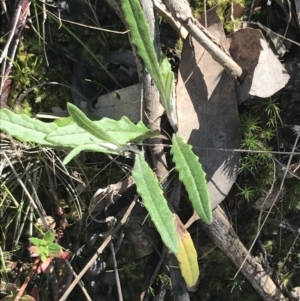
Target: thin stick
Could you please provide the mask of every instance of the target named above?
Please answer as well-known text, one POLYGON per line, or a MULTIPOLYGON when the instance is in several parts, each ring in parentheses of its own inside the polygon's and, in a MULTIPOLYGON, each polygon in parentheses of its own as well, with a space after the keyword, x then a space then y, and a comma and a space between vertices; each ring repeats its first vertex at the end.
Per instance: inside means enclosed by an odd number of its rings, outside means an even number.
POLYGON ((19 5, 14 20, 14 22, 11 29, 9 37, 5 46, 0 57, 0 64, 1 64, 3 59, 7 56, 9 47, 10 47, 11 42, 14 36, 15 32, 19 19, 22 7, 23 6, 19 5))
MULTIPOLYGON (((226 152, 230 152, 251 153, 268 153, 272 154, 289 155, 293 154, 294 155, 300 155, 300 152, 291 152, 279 151, 261 150, 240 149, 236 149, 218 148, 211 148, 207 147, 193 146, 193 149, 200 149, 218 151, 226 152)), ((152 144, 142 143, 137 143, 134 145, 152 146, 152 144)), ((168 144, 160 144, 161 146, 168 147, 172 147, 172 145, 168 144)))
POLYGON ((175 20, 169 11, 161 0, 153 0, 154 5, 157 11, 162 18, 170 25, 175 29, 182 39, 186 39, 186 38, 188 35, 188 31, 184 28, 180 22, 175 20))
POLYGON ((9 40, 4 49, 3 54, 0 59, 0 63, 5 58, 2 66, 1 73, 0 95, 2 96, 1 102, 2 102, 1 106, 6 105, 7 99, 10 83, 9 75, 12 71, 12 67, 15 57, 18 45, 19 45, 21 36, 26 22, 29 11, 29 9, 31 2, 24 0, 25 1, 20 0, 18 4, 18 8, 14 17, 14 22, 13 27, 11 32, 12 38, 10 35, 9 40))
MULTIPOLYGON (((79 26, 100 31, 108 32, 112 33, 119 34, 123 35, 128 33, 130 31, 128 30, 122 31, 118 31, 106 29, 99 27, 92 26, 83 24, 60 18, 60 21, 73 24, 79 26)), ((52 15, 57 18, 57 16, 48 11, 48 13, 52 15)))
POLYGON ((46 61, 46 65, 49 66, 49 64, 46 51, 46 44, 45 40, 46 42, 45 33, 45 24, 47 19, 46 6, 45 0, 41 0, 42 4, 43 17, 42 26, 43 48, 44 56, 46 61))
POLYGON ((118 293, 119 301, 123 301, 123 299, 121 285, 118 270, 117 264, 115 251, 114 248, 113 242, 111 242, 111 248, 112 256, 114 267, 115 276, 116 280, 117 288, 118 293))
MULTIPOLYGON (((83 293, 87 299, 87 301, 92 301, 92 300, 83 284, 82 285, 81 281, 79 281, 79 285, 83 293)), ((72 266, 69 261, 70 260, 65 259, 67 260, 65 260, 67 265, 75 278, 77 277, 77 275, 74 270, 72 266)))
POLYGON ((166 5, 170 11, 174 19, 180 22, 186 29, 190 34, 213 58, 216 61, 225 69, 236 79, 241 78, 243 71, 241 67, 231 58, 221 46, 216 44, 216 40, 206 31, 205 27, 201 26, 193 17, 189 3, 185 0, 165 0, 166 5))
POLYGON ((58 301, 62 301, 66 300, 69 295, 76 285, 87 271, 92 265, 97 258, 103 251, 110 242, 115 234, 126 221, 128 217, 136 203, 136 197, 135 199, 131 204, 120 222, 112 232, 105 240, 95 253, 94 255, 87 264, 78 275, 71 284, 60 299, 58 301))

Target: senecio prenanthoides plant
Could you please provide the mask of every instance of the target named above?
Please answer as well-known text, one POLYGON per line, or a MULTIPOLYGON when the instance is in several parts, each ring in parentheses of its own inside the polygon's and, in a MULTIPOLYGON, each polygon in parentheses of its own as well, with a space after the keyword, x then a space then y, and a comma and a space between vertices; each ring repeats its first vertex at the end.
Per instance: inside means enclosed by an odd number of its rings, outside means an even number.
MULTIPOLYGON (((138 142, 158 136, 160 134, 150 131, 141 121, 136 124, 132 123, 125 115, 119 120, 104 118, 98 121, 91 121, 82 111, 68 102, 67 107, 70 116, 58 119, 51 123, 45 123, 24 115, 18 115, 6 109, 0 111, 1 122, 0 129, 24 142, 32 142, 44 146, 70 150, 64 161, 65 165, 82 151, 103 152, 113 154, 121 154, 125 152, 132 152, 136 158, 132 173, 138 191, 148 212, 162 239, 167 248, 177 256, 183 276, 188 286, 193 286, 197 282, 199 271, 196 252, 192 240, 177 216, 171 212, 158 181, 147 162, 145 161, 143 152, 136 147, 132 142, 138 142)), ((161 102, 165 109, 169 120, 175 132, 172 138, 171 152, 176 170, 187 191, 194 209, 203 221, 209 224, 212 222, 212 212, 208 189, 206 183, 205 174, 197 157, 193 152, 191 148, 177 133, 177 127, 175 115, 173 74, 168 60, 164 57, 158 62, 149 30, 143 11, 138 0, 121 0, 122 8, 131 31, 132 43, 136 45, 137 50, 159 91, 161 102)))

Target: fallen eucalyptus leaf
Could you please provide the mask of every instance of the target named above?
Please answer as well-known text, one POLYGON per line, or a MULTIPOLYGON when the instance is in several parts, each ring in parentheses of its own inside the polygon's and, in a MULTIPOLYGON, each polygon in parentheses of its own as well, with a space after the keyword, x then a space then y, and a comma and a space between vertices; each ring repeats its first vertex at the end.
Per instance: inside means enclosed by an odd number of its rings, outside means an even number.
POLYGON ((132 122, 138 122, 141 118, 141 84, 137 84, 131 86, 113 91, 104 95, 99 96, 93 114, 101 118, 106 117, 117 120, 123 116, 127 116, 132 122))
POLYGON ((254 96, 265 98, 269 97, 284 87, 287 83, 290 77, 284 67, 269 47, 260 30, 246 28, 238 31, 229 36, 230 41, 230 53, 235 61, 248 73, 242 84, 237 84, 236 86, 238 102, 241 103, 251 97, 254 96))
MULTIPOLYGON (((201 45, 193 40, 186 39, 183 44, 183 47, 177 87, 176 86, 177 102, 178 134, 193 147, 193 150, 199 158, 203 168, 206 173, 206 178, 210 196, 212 209, 216 208, 217 205, 224 200, 232 186, 236 178, 239 162, 240 154, 224 150, 239 148, 240 144, 239 119, 234 81, 230 75, 213 59, 209 53, 205 51, 201 45)), ((207 22, 209 31, 221 44, 225 46, 226 37, 223 30, 223 27, 214 9, 207 11, 207 22)))

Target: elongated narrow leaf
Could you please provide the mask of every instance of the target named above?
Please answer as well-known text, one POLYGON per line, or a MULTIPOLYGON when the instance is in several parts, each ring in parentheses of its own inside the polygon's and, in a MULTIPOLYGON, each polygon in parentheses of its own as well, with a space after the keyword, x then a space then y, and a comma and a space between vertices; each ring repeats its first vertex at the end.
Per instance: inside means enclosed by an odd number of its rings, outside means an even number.
MULTIPOLYGON (((151 138, 159 135, 159 133, 151 132, 141 121, 137 124, 132 123, 127 117, 123 117, 118 121, 106 118, 93 122, 88 119, 88 125, 96 130, 100 128, 100 135, 104 133, 101 137, 110 139, 104 140, 99 139, 92 134, 88 132, 83 128, 76 124, 71 116, 66 118, 60 118, 51 123, 46 123, 30 117, 26 115, 16 114, 6 109, 2 109, 0 112, 1 123, 0 121, 0 129, 6 132, 10 135, 24 142, 30 142, 45 146, 62 149, 74 149, 65 159, 65 163, 68 162, 81 151, 90 151, 117 154, 124 151, 131 151, 137 154, 141 152, 137 147, 125 144, 132 141, 141 141, 144 139, 151 138), (107 140, 112 140, 110 137, 114 137, 113 143, 107 140)), ((79 109, 75 108, 75 118, 80 119, 82 115, 79 109)))
POLYGON ((91 121, 83 112, 74 105, 68 102, 67 107, 69 112, 71 116, 74 120, 77 125, 92 135, 101 140, 105 142, 101 143, 102 146, 107 145, 108 152, 113 151, 119 152, 130 151, 137 153, 140 153, 140 150, 134 146, 128 145, 124 143, 120 143, 98 126, 91 121))
POLYGON ((147 69, 156 85, 159 92, 162 104, 165 109, 170 122, 176 132, 177 126, 172 116, 174 115, 170 106, 169 97, 166 93, 165 86, 165 79, 161 70, 159 64, 150 33, 149 27, 140 4, 139 0, 122 0, 121 3, 125 18, 130 28, 131 32, 131 42, 137 46, 138 53, 142 58, 145 64, 147 69))
POLYGON ((174 130, 176 132, 178 131, 177 126, 176 107, 176 102, 174 92, 174 75, 172 71, 170 72, 169 72, 164 76, 165 82, 165 92, 167 97, 168 105, 170 113, 169 120, 170 118, 170 123, 171 123, 174 130))
POLYGON ((200 273, 197 257, 197 253, 192 239, 188 231, 184 227, 181 221, 177 215, 175 215, 176 219, 176 227, 179 234, 179 251, 176 255, 177 260, 178 260, 181 272, 184 279, 188 288, 195 286, 199 277, 200 273))
POLYGON ((109 147, 116 147, 114 146, 116 145, 107 143, 102 146, 97 144, 86 144, 79 146, 76 147, 70 151, 63 161, 63 164, 67 164, 77 155, 82 151, 99 152, 114 154, 118 154, 119 152, 118 150, 114 150, 111 148, 109 147))
POLYGON ((120 146, 120 143, 119 143, 111 136, 104 131, 99 127, 92 122, 81 110, 74 105, 68 102, 67 107, 68 111, 75 122, 78 126, 82 128, 87 132, 91 134, 99 139, 116 145, 116 146, 120 146))
MULTIPOLYGON (((145 139, 151 138, 159 135, 159 133, 153 132, 148 129, 142 122, 135 124, 128 119, 127 117, 123 116, 119 121, 107 118, 104 118, 98 121, 93 121, 93 125, 94 124, 99 127, 109 135, 113 137, 120 144, 128 143, 132 141, 139 142, 145 139)), ((86 144, 91 144, 92 141, 97 144, 103 143, 104 141, 97 138, 83 129, 73 122, 63 126, 59 127, 46 136, 46 140, 55 144, 59 145, 63 145, 67 147, 74 147, 86 144)))
POLYGON ((0 129, 2 130, 11 136, 14 137, 23 142, 30 142, 38 144, 42 146, 46 146, 53 147, 54 145, 50 142, 44 139, 46 135, 57 128, 57 124, 53 122, 54 123, 45 123, 40 121, 36 119, 30 118, 29 116, 22 114, 16 114, 6 109, 0 109, 0 129))
POLYGON ((167 112, 169 112, 168 117, 171 124, 174 130, 174 132, 178 132, 177 125, 176 109, 175 100, 175 91, 174 78, 174 74, 172 71, 171 66, 169 62, 167 57, 163 54, 161 55, 162 59, 160 66, 160 67, 163 77, 165 84, 164 83, 165 88, 164 91, 166 98, 166 102, 165 107, 167 112))
POLYGON ((148 164, 146 162, 142 154, 135 155, 135 163, 132 175, 136 183, 138 193, 139 193, 143 200, 144 204, 150 215, 152 220, 158 231, 166 247, 174 253, 178 253, 179 248, 179 244, 178 233, 177 233, 173 216, 167 204, 167 202, 160 187, 157 179, 154 175, 148 164))
POLYGON ((184 142, 182 138, 175 134, 174 134, 172 138, 172 144, 171 153, 173 156, 173 161, 175 164, 175 168, 179 174, 179 177, 185 186, 187 192, 195 210, 205 223, 210 224, 212 221, 212 214, 211 205, 208 188, 206 183, 205 174, 199 161, 197 156, 193 152, 190 145, 184 142))

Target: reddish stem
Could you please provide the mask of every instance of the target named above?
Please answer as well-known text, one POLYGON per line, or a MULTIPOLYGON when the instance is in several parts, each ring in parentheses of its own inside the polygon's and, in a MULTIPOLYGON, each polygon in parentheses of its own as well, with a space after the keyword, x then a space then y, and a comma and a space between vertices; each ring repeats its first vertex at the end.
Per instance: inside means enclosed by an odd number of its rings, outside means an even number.
POLYGON ((26 278, 19 291, 17 295, 14 300, 14 301, 18 301, 22 296, 31 278, 36 272, 41 260, 39 259, 41 258, 37 258, 35 261, 33 266, 29 274, 26 278))

